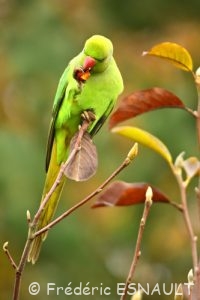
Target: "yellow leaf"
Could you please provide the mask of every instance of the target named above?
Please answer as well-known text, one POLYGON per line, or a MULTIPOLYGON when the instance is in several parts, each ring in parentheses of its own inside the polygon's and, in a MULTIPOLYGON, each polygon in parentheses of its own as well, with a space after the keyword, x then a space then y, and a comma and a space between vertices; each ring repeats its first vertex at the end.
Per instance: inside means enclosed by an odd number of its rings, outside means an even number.
POLYGON ((177 67, 186 71, 191 71, 192 73, 193 67, 193 62, 191 56, 187 50, 183 47, 178 44, 169 42, 165 42, 156 45, 153 47, 148 51, 143 52, 143 55, 151 55, 165 59, 169 61, 177 67))
POLYGON ((121 126, 119 127, 114 127, 116 128, 112 129, 112 132, 117 133, 121 135, 129 138, 134 140, 134 141, 139 143, 152 149, 158 153, 171 165, 172 163, 172 158, 170 153, 167 147, 157 138, 151 134, 145 131, 135 127, 127 126, 121 126))

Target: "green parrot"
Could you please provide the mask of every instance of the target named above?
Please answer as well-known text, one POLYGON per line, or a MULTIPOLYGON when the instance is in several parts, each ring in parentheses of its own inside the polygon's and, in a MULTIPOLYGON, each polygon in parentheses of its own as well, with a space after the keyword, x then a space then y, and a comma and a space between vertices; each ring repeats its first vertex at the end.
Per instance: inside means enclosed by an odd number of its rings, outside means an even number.
MULTIPOLYGON (((92 136, 98 131, 111 112, 119 95, 123 90, 123 81, 119 70, 113 57, 113 46, 111 41, 107 38, 101 35, 95 35, 86 40, 83 50, 75 57, 71 60, 61 77, 59 82, 54 101, 48 140, 46 158, 46 171, 47 173, 41 202, 54 183, 60 169, 61 164, 67 160, 69 153, 69 146, 72 138, 78 130, 80 124, 83 112, 92 112, 95 117, 88 129, 88 133, 92 136)), ((40 230, 50 222, 56 210, 66 177, 64 178, 51 196, 40 217, 36 230, 40 230)), ((44 233, 33 240, 28 256, 28 260, 34 264, 38 258, 43 240, 45 240, 47 233, 44 233)))

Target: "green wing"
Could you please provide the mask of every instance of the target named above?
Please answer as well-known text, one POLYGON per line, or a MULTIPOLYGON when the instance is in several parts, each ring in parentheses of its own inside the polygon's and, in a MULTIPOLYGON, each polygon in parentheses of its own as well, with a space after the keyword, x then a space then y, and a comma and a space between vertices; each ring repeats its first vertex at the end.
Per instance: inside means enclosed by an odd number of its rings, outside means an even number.
POLYGON ((114 106, 114 101, 110 101, 110 102, 105 112, 99 119, 92 128, 90 132, 91 137, 93 137, 98 132, 105 122, 108 117, 112 111, 114 106))
POLYGON ((68 76, 70 65, 65 69, 60 79, 56 93, 54 100, 52 115, 52 117, 49 130, 47 146, 46 155, 46 161, 45 168, 47 173, 49 165, 52 149, 54 139, 55 131, 55 124, 57 117, 59 111, 62 104, 63 100, 65 96, 65 92, 68 84, 68 76))

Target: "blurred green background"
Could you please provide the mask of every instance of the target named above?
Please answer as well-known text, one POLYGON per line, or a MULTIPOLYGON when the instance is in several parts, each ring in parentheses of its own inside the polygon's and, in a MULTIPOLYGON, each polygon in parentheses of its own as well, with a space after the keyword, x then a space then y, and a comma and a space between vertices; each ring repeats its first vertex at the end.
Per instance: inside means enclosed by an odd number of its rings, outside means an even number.
MULTIPOLYGON (((176 94, 190 107, 195 109, 197 104, 197 95, 191 74, 179 70, 160 60, 141 56, 142 51, 149 49, 154 44, 165 41, 177 42, 187 48, 192 55, 196 69, 199 64, 200 41, 199 28, 199 18, 200 2, 196 0, 189 1, 157 0, 147 1, 95 0, 50 0, 0 0, 0 166, 0 241, 1 245, 8 240, 11 253, 18 263, 27 236, 26 212, 28 208, 33 216, 39 203, 45 175, 44 168, 46 141, 53 100, 58 81, 69 60, 80 51, 86 38, 95 33, 106 35, 113 41, 115 57, 124 79, 125 87, 122 97, 133 91, 158 86, 168 89, 176 94)), ((47 296, 45 287, 48 282, 52 282, 59 286, 67 286, 70 281, 73 287, 90 282, 90 287, 109 286, 112 292, 108 299, 118 299, 116 292, 117 283, 124 282, 129 269, 143 207, 112 208, 90 209, 91 203, 78 210, 52 230, 43 246, 39 262, 35 266, 27 265, 23 278, 20 300, 37 299, 66 299, 64 294, 47 296), (41 291, 38 296, 29 296, 28 287, 33 280, 41 283, 41 291)), ((144 284, 149 283, 153 288, 156 283, 186 282, 187 272, 192 268, 190 247, 186 230, 181 214, 171 207, 163 204, 157 204, 152 207, 142 243, 142 255, 135 274, 135 281, 144 284)), ((168 109, 147 114, 127 122, 147 130, 156 135, 166 143, 175 158, 180 152, 185 151, 187 156, 198 154, 195 123, 191 116, 182 111, 168 109)), ((67 182, 57 214, 72 206, 95 188, 121 163, 133 142, 110 133, 106 124, 95 138, 99 154, 99 168, 97 173, 89 182, 81 183, 67 182)), ((166 163, 157 155, 141 146, 139 155, 134 163, 117 178, 129 182, 146 181, 160 188, 176 202, 180 200, 176 183, 166 163)), ((3 252, 0 251, 0 299, 11 299, 14 275, 13 270, 3 252)), ((193 190, 195 181, 188 196, 192 218, 196 230, 198 229, 197 214, 193 190)), ((105 298, 97 293, 93 296, 84 296, 97 300, 105 298)), ((164 295, 156 297, 156 293, 152 298, 144 295, 144 299, 165 299, 164 295)), ((70 299, 77 297, 72 295, 70 299)))

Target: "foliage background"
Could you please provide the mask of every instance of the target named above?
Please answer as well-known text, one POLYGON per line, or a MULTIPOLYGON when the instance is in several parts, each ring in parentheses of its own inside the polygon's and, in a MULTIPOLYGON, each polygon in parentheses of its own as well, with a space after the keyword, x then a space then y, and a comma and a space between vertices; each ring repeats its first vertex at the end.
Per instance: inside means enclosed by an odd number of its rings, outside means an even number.
MULTIPOLYGON (((198 14, 200 7, 199 0, 185 1, 145 0, 141 1, 101 0, 66 0, 34 0, 0 0, 0 166, 0 241, 1 245, 8 240, 12 254, 18 260, 22 251, 27 232, 26 217, 26 209, 34 213, 39 204, 44 178, 45 146, 53 99, 59 78, 69 60, 80 51, 86 38, 97 33, 106 35, 113 41, 116 58, 124 79, 125 87, 122 97, 132 91, 157 86, 166 88, 177 94, 188 106, 195 108, 197 103, 195 88, 191 75, 175 69, 167 64, 154 59, 141 57, 141 53, 156 43, 167 41, 179 43, 188 49, 192 55, 196 67, 198 67, 200 43, 198 14)), ((89 204, 76 212, 52 230, 43 246, 39 263, 34 266, 27 265, 23 280, 21 300, 33 298, 28 292, 28 285, 35 280, 41 284, 41 293, 33 299, 55 299, 55 294, 47 297, 45 287, 48 282, 54 282, 58 286, 67 286, 70 281, 75 288, 81 282, 90 282, 90 286, 111 286, 112 294, 108 299, 116 299, 116 286, 118 282, 124 282, 130 264, 142 209, 141 205, 136 207, 91 210, 89 204)), ((144 236, 141 259, 137 268, 135 280, 142 284, 150 283, 152 287, 157 283, 185 282, 187 273, 191 266, 191 255, 186 232, 182 217, 173 208, 163 204, 153 205, 144 236)), ((139 117, 127 123, 139 126, 158 136, 166 143, 175 157, 183 150, 188 155, 198 155, 194 120, 184 112, 176 110, 163 110, 139 117)), ((76 183, 68 181, 59 207, 58 214, 84 197, 106 178, 122 160, 131 146, 131 142, 110 133, 106 125, 95 138, 99 154, 99 170, 95 177, 86 183, 76 183)), ((161 189, 175 200, 179 200, 177 187, 165 162, 150 150, 140 147, 140 153, 135 163, 120 175, 120 179, 130 182, 147 181, 161 189)), ((14 275, 10 265, 3 253, 0 252, 0 292, 2 300, 11 298, 14 275)), ((189 194, 190 207, 195 229, 197 226, 194 196, 192 188, 189 194)), ((93 299, 103 299, 97 292, 93 299)), ((63 292, 57 299, 65 299, 63 292)))

